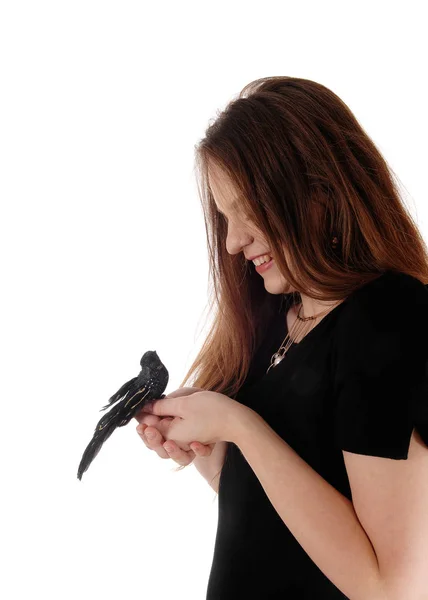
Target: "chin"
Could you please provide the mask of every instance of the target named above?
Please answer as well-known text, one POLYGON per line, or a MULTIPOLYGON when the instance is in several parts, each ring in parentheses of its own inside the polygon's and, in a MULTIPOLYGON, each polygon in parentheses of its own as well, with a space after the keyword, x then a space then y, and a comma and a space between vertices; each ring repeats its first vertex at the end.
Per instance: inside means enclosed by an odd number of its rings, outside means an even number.
POLYGON ((287 294, 295 291, 293 287, 286 281, 282 278, 273 278, 269 282, 266 277, 265 282, 265 288, 268 293, 275 294, 287 294))

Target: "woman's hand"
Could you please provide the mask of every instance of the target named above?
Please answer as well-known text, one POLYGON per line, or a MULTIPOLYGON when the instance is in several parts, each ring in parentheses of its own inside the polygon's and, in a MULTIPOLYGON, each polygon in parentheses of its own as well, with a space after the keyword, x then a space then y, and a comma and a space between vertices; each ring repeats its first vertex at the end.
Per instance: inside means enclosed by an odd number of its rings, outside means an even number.
MULTIPOLYGON (((140 409, 134 417, 139 423, 136 429, 141 438, 148 448, 156 451, 159 457, 164 458, 171 458, 180 465, 186 466, 192 462, 196 455, 206 457, 210 456, 215 444, 202 444, 198 442, 192 442, 190 447, 188 444, 180 445, 171 439, 166 442, 166 435, 173 420, 173 417, 161 417, 144 412, 140 409), (146 437, 147 433, 152 433, 153 437, 150 439, 146 437)), ((191 387, 183 387, 165 396, 167 398, 188 395, 202 390, 201 388, 191 387)))
POLYGON ((192 394, 184 393, 184 387, 178 394, 153 401, 147 404, 141 409, 141 413, 148 413, 156 416, 173 417, 168 426, 165 436, 167 440, 174 440, 183 449, 187 451, 191 449, 191 444, 197 441, 203 444, 214 444, 218 441, 224 441, 233 442, 243 411, 248 409, 238 402, 221 393, 203 390, 197 391, 191 387, 192 394))

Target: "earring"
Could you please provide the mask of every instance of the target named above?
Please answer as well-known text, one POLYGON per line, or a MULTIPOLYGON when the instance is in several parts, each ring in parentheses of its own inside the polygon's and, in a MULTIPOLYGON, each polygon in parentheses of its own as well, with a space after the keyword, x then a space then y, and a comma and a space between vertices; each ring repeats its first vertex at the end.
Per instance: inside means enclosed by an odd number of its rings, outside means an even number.
POLYGON ((338 243, 338 239, 337 236, 334 236, 332 240, 332 245, 333 249, 336 249, 338 243))

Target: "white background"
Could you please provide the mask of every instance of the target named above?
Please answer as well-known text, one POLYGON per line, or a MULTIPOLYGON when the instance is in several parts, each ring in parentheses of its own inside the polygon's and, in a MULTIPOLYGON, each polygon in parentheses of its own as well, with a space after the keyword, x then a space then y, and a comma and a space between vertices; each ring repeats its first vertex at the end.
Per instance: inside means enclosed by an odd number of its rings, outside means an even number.
POLYGON ((174 474, 175 463, 147 449, 135 431, 136 421, 115 431, 79 482, 76 470, 106 401, 123 383, 139 373, 139 360, 146 349, 156 350, 170 373, 166 394, 177 389, 203 341, 208 289, 208 266, 204 224, 194 177, 194 148, 211 119, 250 81, 268 75, 290 75, 316 80, 333 90, 346 102, 400 178, 408 204, 426 240, 428 236, 426 169, 427 116, 426 57, 428 50, 422 2, 152 2, 89 0, 24 2, 17 0, 0 3, 0 39, 1 357, 1 562, 0 595, 10 600, 34 597, 46 600, 142 598, 202 600, 205 596, 217 527, 217 496, 192 466, 174 474))

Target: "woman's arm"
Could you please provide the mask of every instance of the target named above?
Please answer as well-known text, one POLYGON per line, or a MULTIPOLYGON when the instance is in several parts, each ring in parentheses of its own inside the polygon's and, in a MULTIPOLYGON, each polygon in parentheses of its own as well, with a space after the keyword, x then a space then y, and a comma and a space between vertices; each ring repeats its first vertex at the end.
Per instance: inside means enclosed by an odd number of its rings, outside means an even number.
POLYGON ((232 440, 239 448, 260 482, 273 507, 304 550, 330 581, 351 600, 385 600, 376 554, 370 540, 358 519, 352 502, 331 485, 305 461, 253 410, 246 407, 236 419, 235 433, 232 440))

